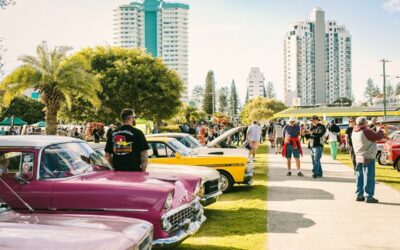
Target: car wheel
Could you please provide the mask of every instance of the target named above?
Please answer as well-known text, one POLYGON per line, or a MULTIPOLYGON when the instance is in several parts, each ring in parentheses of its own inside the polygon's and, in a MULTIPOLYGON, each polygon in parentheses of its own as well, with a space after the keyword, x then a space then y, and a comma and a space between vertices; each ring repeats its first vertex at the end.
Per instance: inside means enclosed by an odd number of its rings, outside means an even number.
POLYGON ((400 158, 398 158, 395 162, 394 166, 397 170, 398 171, 400 172, 400 158))
POLYGON ((377 156, 377 160, 380 165, 387 165, 383 158, 381 157, 383 156, 380 152, 377 156))
POLYGON ((230 174, 224 171, 220 171, 220 178, 221 186, 221 190, 223 193, 227 193, 227 192, 231 191, 232 187, 233 187, 234 183, 233 179, 230 174))

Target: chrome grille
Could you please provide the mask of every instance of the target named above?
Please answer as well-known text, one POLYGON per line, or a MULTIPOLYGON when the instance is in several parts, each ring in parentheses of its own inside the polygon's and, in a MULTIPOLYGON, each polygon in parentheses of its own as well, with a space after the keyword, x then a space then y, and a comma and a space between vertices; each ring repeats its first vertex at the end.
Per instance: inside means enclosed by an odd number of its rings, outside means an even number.
POLYGON ((151 232, 139 245, 139 250, 150 250, 152 247, 152 236, 153 232, 151 230, 151 232))
POLYGON ((216 180, 212 180, 205 182, 205 189, 204 191, 205 195, 209 195, 215 193, 219 191, 219 179, 214 179, 216 180))
POLYGON ((167 218, 170 223, 171 223, 172 227, 171 231, 179 228, 183 225, 180 223, 184 223, 188 218, 191 222, 192 220, 195 212, 193 207, 188 207, 172 215, 167 218))

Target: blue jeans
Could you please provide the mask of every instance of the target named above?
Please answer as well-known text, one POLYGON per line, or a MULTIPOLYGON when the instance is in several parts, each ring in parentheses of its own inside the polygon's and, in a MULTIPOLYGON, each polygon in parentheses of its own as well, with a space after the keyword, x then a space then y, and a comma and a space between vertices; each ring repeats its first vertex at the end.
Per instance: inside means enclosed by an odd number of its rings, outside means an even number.
POLYGON ((374 194, 375 186, 375 159, 374 159, 367 163, 358 163, 356 169, 356 177, 357 189, 356 191, 357 197, 362 197, 373 198, 374 194))
POLYGON ((320 160, 322 156, 322 147, 312 147, 311 150, 311 154, 313 167, 312 171, 315 176, 323 177, 323 174, 322 168, 320 160))

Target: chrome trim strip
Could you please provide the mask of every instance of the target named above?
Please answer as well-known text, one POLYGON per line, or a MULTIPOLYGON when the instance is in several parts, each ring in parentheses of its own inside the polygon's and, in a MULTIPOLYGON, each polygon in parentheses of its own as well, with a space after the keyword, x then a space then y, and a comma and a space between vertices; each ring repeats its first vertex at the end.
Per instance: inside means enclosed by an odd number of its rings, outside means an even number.
MULTIPOLYGON (((35 211, 99 211, 118 212, 147 212, 150 210, 146 209, 142 209, 118 208, 35 208, 35 211)), ((17 210, 28 210, 25 208, 14 208, 17 210)))
POLYGON ((208 199, 216 197, 222 195, 222 192, 220 191, 217 192, 209 195, 205 195, 199 199, 202 201, 206 201, 208 199))

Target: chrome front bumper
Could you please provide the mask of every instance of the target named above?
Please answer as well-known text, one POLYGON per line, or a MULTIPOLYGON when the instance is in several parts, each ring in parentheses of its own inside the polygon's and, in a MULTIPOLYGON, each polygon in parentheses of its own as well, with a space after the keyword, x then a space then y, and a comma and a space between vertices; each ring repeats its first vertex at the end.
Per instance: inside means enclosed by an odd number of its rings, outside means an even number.
POLYGON ((254 169, 254 163, 255 162, 251 161, 247 163, 246 167, 246 171, 245 171, 243 183, 246 184, 251 185, 253 183, 254 169))
POLYGON ((218 197, 223 193, 220 191, 217 192, 209 195, 204 195, 204 196, 200 198, 200 202, 204 207, 214 203, 218 200, 218 197))
POLYGON ((171 237, 167 238, 163 238, 155 240, 152 242, 153 248, 157 249, 158 248, 162 248, 167 249, 174 248, 181 244, 185 239, 194 234, 199 230, 202 224, 206 221, 206 217, 204 215, 204 210, 198 202, 199 202, 198 197, 191 205, 195 205, 199 206, 199 211, 194 215, 196 218, 195 222, 193 220, 184 224, 181 229, 175 232, 175 235, 171 237))

